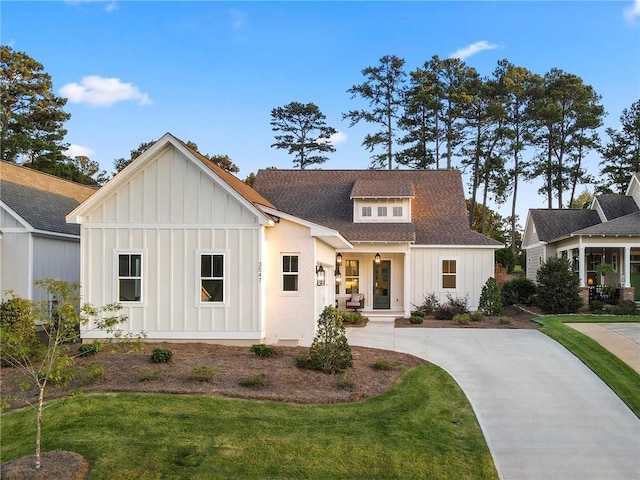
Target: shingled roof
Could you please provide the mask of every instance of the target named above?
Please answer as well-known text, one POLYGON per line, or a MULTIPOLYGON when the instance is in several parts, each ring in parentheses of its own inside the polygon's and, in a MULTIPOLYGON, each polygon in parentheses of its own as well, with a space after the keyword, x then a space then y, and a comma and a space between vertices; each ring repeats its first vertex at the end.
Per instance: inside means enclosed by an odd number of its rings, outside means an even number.
POLYGON ((531 209, 530 214, 535 226, 539 241, 550 242, 568 236, 577 231, 601 223, 600 218, 595 210, 585 209, 531 209))
POLYGON ((640 236, 640 211, 636 211, 636 212, 605 222, 573 232, 574 235, 593 235, 597 236, 602 235, 629 236, 640 236))
POLYGON ((80 225, 66 224, 65 215, 95 192, 96 188, 86 186, 31 169, 6 162, 0 162, 0 199, 10 208, 36 230, 63 234, 80 235, 80 225))
POLYGON ((611 194, 609 195, 600 195, 596 196, 596 201, 600 206, 607 220, 609 221, 638 211, 638 207, 631 196, 616 194, 611 194))
POLYGON ((460 171, 455 170, 259 170, 253 188, 273 204, 278 210, 338 231, 351 242, 405 241, 423 245, 481 245, 500 246, 499 242, 471 230, 469 226, 460 171), (412 223, 353 223, 353 197, 364 198, 385 198, 412 197, 412 223), (381 187, 376 195, 375 186, 381 187))

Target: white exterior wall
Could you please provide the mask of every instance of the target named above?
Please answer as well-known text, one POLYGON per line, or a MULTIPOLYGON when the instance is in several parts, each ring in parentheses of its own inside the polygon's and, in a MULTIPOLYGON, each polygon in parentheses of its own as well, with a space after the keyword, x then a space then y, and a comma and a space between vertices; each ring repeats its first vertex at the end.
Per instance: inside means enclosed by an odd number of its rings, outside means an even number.
MULTIPOLYGON (((265 286, 267 328, 266 333, 266 342, 271 344, 284 343, 295 343, 308 346, 312 343, 315 333, 317 314, 319 306, 313 305, 318 302, 316 289, 321 288, 329 292, 328 287, 317 287, 315 270, 316 262, 316 244, 321 243, 311 237, 309 228, 281 219, 275 227, 267 229, 265 233, 266 241, 265 258, 269 259, 263 274, 265 286), (299 255, 298 292, 284 292, 282 285, 282 254, 299 255)), ((327 285, 331 285, 331 273, 324 267, 327 274, 327 285)), ((322 258, 327 261, 326 252, 322 251, 322 258)))
POLYGON ((468 305, 471 311, 477 309, 482 288, 488 279, 494 276, 494 250, 479 248, 424 248, 416 247, 411 249, 410 266, 411 290, 409 296, 412 305, 421 305, 426 295, 434 292, 441 303, 447 302, 447 293, 454 297, 462 298, 468 295, 468 305), (456 260, 457 274, 455 289, 442 289, 442 260, 456 260))
POLYGON ((549 252, 546 252, 545 245, 540 244, 536 246, 528 248, 526 251, 526 277, 532 281, 536 281, 537 273, 540 267, 546 260, 548 258, 549 252))
MULTIPOLYGON (((33 235, 33 241, 32 282, 43 279, 50 278, 71 282, 80 282, 80 241, 72 239, 52 238, 33 235)), ((34 286, 32 293, 34 301, 49 300, 43 291, 34 286)))
POLYGON ((12 232, 8 232, 3 228, 0 243, 0 295, 4 296, 5 291, 12 290, 15 295, 25 298, 31 298, 32 275, 30 266, 31 264, 31 234, 25 231, 21 232, 16 231, 12 232))
MULTIPOLYGON (((138 171, 86 216, 82 226, 83 299, 97 306, 118 301, 117 258, 118 253, 142 253, 142 298, 140 302, 125 302, 122 313, 129 317, 126 329, 132 332, 144 331, 149 339, 246 341, 255 343, 264 338, 264 327, 259 310, 261 290, 261 227, 255 214, 245 207, 214 179, 174 148, 166 148, 156 158, 138 171), (224 303, 200 302, 200 253, 222 253, 225 259, 224 286, 224 303)), ((82 335, 85 340, 104 336, 102 332, 91 331, 88 325, 82 335)))

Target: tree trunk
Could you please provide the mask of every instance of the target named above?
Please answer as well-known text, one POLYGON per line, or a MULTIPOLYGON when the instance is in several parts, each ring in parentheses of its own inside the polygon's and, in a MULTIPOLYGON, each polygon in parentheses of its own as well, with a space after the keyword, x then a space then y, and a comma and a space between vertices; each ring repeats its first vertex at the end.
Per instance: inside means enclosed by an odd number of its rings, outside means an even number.
MULTIPOLYGON (((516 251, 516 215, 517 193, 518 188, 519 168, 519 160, 517 150, 514 154, 514 164, 513 187, 512 205, 511 212, 511 249, 514 254, 516 251)), ((519 144, 519 137, 516 142, 519 144)))
POLYGON ((36 454, 35 467, 37 470, 41 468, 41 440, 42 418, 44 397, 44 393, 46 384, 40 385, 37 410, 36 431, 36 436, 35 440, 36 446, 36 454))

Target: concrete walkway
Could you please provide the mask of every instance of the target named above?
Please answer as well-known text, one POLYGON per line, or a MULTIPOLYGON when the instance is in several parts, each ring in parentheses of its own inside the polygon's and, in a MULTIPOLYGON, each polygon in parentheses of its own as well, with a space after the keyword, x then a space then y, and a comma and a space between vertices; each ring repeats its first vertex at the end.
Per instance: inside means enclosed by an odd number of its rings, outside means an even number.
POLYGON ((595 340, 640 374, 640 323, 634 323, 618 322, 616 323, 566 323, 565 325, 573 328, 595 340))
POLYGON ((391 323, 371 323, 364 328, 347 329, 349 344, 394 350, 412 354, 441 366, 457 381, 471 402, 492 454, 500 477, 506 480, 640 480, 640 421, 618 397, 583 364, 559 344, 536 330, 480 329, 394 329, 391 323))

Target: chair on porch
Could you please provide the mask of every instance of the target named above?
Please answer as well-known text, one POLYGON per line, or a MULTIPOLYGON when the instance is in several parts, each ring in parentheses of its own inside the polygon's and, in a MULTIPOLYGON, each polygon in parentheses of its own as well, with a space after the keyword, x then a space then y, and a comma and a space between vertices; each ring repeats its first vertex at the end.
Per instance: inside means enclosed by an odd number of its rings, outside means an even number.
POLYGON ((364 308, 364 294, 358 293, 356 294, 352 294, 346 301, 346 308, 353 308, 354 311, 364 308))

